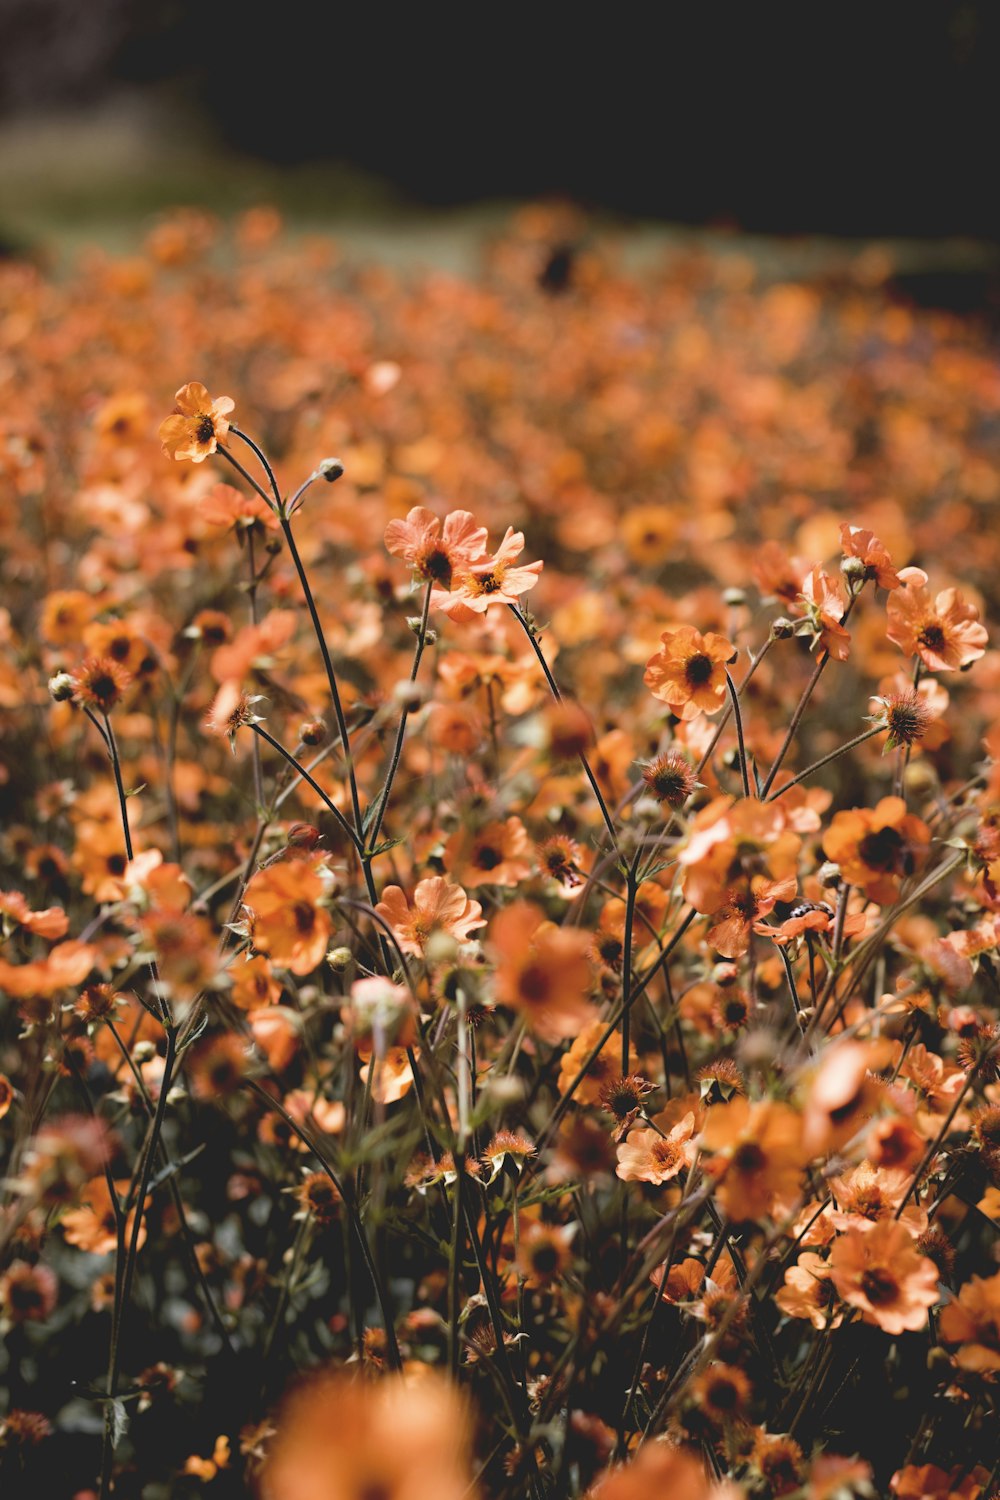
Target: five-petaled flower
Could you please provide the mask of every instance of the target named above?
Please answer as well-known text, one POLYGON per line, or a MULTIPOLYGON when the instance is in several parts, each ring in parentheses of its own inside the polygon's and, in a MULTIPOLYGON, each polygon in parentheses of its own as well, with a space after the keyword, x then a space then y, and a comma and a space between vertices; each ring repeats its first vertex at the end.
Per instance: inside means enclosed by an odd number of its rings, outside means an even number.
POLYGON ((230 397, 212 398, 204 385, 199 382, 190 382, 176 391, 174 412, 160 424, 159 435, 163 451, 167 456, 176 460, 189 459, 198 464, 217 451, 218 442, 229 430, 228 413, 233 411, 235 403, 230 397))

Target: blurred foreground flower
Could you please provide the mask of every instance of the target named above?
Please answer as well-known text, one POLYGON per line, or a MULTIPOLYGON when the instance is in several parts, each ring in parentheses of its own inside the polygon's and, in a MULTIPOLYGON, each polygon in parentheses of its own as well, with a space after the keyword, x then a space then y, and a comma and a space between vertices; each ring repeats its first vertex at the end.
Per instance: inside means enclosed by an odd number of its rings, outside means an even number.
POLYGON ((291 1392, 278 1416, 276 1434, 264 1462, 259 1490, 264 1500, 407 1500, 458 1500, 475 1495, 469 1467, 469 1419, 458 1393, 444 1381, 428 1374, 415 1381, 393 1376, 372 1385, 337 1372, 326 1372, 311 1376, 291 1392))

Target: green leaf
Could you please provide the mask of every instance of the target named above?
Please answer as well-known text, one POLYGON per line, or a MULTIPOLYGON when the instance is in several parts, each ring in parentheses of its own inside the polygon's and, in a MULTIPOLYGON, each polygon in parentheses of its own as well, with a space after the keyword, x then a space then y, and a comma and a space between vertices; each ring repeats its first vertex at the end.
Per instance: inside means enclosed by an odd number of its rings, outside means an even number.
POLYGON ((379 855, 389 851, 402 844, 404 840, 401 836, 383 841, 378 844, 373 848, 364 850, 364 858, 368 859, 372 859, 379 855))

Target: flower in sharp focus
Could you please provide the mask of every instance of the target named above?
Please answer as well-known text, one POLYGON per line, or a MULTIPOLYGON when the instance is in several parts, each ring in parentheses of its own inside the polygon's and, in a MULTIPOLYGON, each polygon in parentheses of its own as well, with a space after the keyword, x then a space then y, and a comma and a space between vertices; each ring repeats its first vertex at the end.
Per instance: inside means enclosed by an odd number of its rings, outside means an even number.
POLYGON ((532 1142, 521 1133, 503 1129, 496 1133, 488 1143, 483 1153, 483 1161, 490 1167, 490 1184, 502 1170, 508 1159, 517 1172, 521 1171, 527 1158, 535 1154, 536 1149, 532 1142))
POLYGON ((888 732, 885 747, 887 751, 902 747, 911 747, 923 738, 932 720, 932 715, 925 701, 916 690, 909 688, 898 692, 873 697, 870 701, 875 711, 870 717, 870 723, 888 732))
POLYGON ((894 590, 900 587, 900 576, 893 566, 891 557, 880 539, 869 530, 841 522, 840 531, 842 548, 845 558, 858 558, 864 566, 864 577, 875 581, 876 585, 887 590, 894 590))
POLYGON ((683 807, 698 786, 694 770, 687 758, 678 751, 667 751, 642 766, 642 778, 653 797, 673 810, 683 807))
POLYGON ((107 656, 87 657, 72 675, 74 700, 80 707, 87 707, 106 715, 118 704, 132 680, 131 674, 113 658, 107 656))
POLYGON ((728 640, 713 631, 704 635, 692 626, 684 625, 666 630, 661 635, 661 648, 647 661, 644 680, 654 696, 665 703, 678 718, 688 721, 702 713, 714 713, 723 706, 727 691, 725 666, 735 656, 735 648, 728 640))
POLYGON ((231 750, 235 756, 235 739, 240 728, 263 722, 263 717, 255 712, 255 705, 266 700, 263 695, 247 695, 234 680, 227 680, 219 688, 205 721, 205 727, 210 733, 227 736, 231 750))
POLYGON ((618 1146, 616 1176, 625 1181, 639 1181, 659 1185, 670 1180, 692 1164, 697 1150, 692 1139, 695 1126, 695 1115, 689 1111, 666 1135, 654 1129, 640 1129, 631 1131, 627 1139, 618 1146))
POLYGON ((469 898, 463 888, 442 877, 435 876, 420 881, 414 891, 411 905, 402 889, 394 885, 387 886, 374 910, 390 927, 403 953, 423 957, 429 937, 435 933, 446 933, 460 941, 467 939, 473 931, 485 925, 481 904, 469 898))
POLYGON ((159 435, 164 455, 176 460, 190 459, 198 464, 217 451, 218 440, 226 435, 229 430, 228 414, 234 409, 234 401, 228 397, 212 398, 203 384, 191 381, 176 392, 174 412, 160 424, 159 435))
POLYGON ((514 566, 514 561, 525 547, 524 534, 509 527, 495 555, 467 566, 456 578, 457 586, 450 591, 434 590, 430 601, 447 613, 456 612, 460 619, 464 609, 483 615, 491 605, 517 604, 521 595, 535 586, 544 565, 541 561, 514 566))
POLYGON ((926 1326, 928 1309, 939 1299, 938 1272, 934 1262, 918 1253, 907 1228, 895 1220, 885 1219, 865 1233, 853 1228, 834 1242, 830 1257, 830 1273, 838 1294, 846 1303, 860 1310, 864 1321, 894 1336, 906 1331, 919 1331, 926 1326))
POLYGON ((423 505, 411 508, 404 520, 393 520, 386 526, 384 541, 388 552, 404 559, 421 579, 435 584, 439 590, 450 591, 454 577, 483 558, 488 534, 486 527, 478 526, 470 512, 463 510, 452 511, 443 522, 423 505))
POLYGON ((978 609, 966 601, 956 588, 947 588, 932 597, 926 586, 928 579, 923 569, 911 567, 902 569, 899 576, 903 587, 892 593, 887 606, 887 635, 904 653, 918 656, 930 672, 961 669, 983 656, 988 642, 988 632, 980 622, 978 609))

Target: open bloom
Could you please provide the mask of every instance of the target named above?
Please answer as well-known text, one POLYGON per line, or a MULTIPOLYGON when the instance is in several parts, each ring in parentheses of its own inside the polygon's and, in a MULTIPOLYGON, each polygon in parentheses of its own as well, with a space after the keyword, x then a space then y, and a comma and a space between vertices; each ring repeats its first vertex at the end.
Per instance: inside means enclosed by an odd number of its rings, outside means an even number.
POLYGON ((159 435, 163 451, 168 457, 178 460, 189 459, 198 464, 217 451, 218 440, 226 435, 230 426, 227 416, 234 408, 234 401, 228 397, 212 399, 204 385, 198 382, 190 382, 176 392, 174 412, 160 424, 159 435))
POLYGON ((866 1232, 853 1228, 835 1241, 830 1255, 830 1272, 838 1294, 848 1304, 859 1309, 865 1322, 876 1325, 889 1335, 921 1330, 927 1322, 927 1311, 938 1299, 938 1272, 935 1262, 917 1253, 907 1227, 888 1218, 866 1232))
POLYGON ((893 566, 891 558, 883 543, 871 531, 842 522, 840 529, 842 548, 845 556, 859 559, 864 566, 866 579, 873 579, 878 586, 888 590, 894 590, 900 587, 900 576, 893 566))
POLYGON ((485 527, 477 526, 471 512, 460 510, 450 512, 443 522, 424 506, 410 508, 405 520, 390 520, 384 535, 385 546, 391 554, 402 557, 421 579, 434 583, 439 589, 450 590, 455 576, 483 557, 488 534, 485 527))
POLYGON ((897 797, 882 798, 874 809, 860 808, 836 813, 823 841, 823 849, 828 858, 839 866, 844 880, 862 888, 868 898, 883 905, 895 899, 901 879, 914 873, 929 845, 929 832, 922 820, 907 812, 905 801, 897 797))
POLYGON ((789 1106, 767 1100, 753 1104, 741 1097, 710 1109, 700 1141, 703 1150, 710 1154, 706 1169, 719 1180, 717 1195, 729 1217, 738 1222, 758 1218, 769 1212, 776 1199, 786 1200, 795 1196, 803 1157, 800 1116, 789 1106))
POLYGON ((654 1129, 635 1129, 617 1148, 617 1176, 626 1181, 641 1181, 659 1185, 673 1178, 694 1161, 696 1149, 692 1137, 695 1126, 695 1115, 690 1111, 665 1135, 654 1129))
POLYGON ((492 604, 516 604, 520 596, 535 586, 544 564, 540 561, 513 567, 514 560, 522 553, 525 542, 524 534, 509 527, 496 553, 466 566, 458 576, 451 591, 433 590, 430 601, 446 613, 457 613, 460 619, 463 608, 483 615, 492 604))
POLYGON ((301 976, 312 972, 323 960, 333 928, 329 914, 320 903, 328 890, 316 866, 303 859, 274 864, 258 872, 248 884, 244 903, 249 933, 254 950, 267 955, 275 964, 301 976))
POLYGON ((983 656, 988 642, 987 630, 980 622, 977 608, 964 600, 956 588, 945 589, 932 598, 926 586, 929 577, 921 568, 909 567, 901 570, 899 577, 904 586, 893 593, 887 605, 887 636, 906 653, 918 655, 929 671, 957 670, 983 656))
POLYGON ((393 885, 386 887, 374 911, 391 927, 402 952, 422 957, 428 938, 435 932, 443 932, 461 941, 467 939, 474 930, 485 925, 480 904, 468 897, 464 889, 442 877, 431 877, 418 882, 411 906, 401 888, 393 885))
POLYGON ((498 1002, 524 1014, 531 1029, 553 1043, 576 1035, 595 1015, 589 997, 592 986, 591 968, 588 959, 591 942, 590 934, 578 928, 559 927, 545 920, 543 910, 528 901, 517 901, 496 915, 489 934, 497 961, 493 991, 498 1002))
POLYGON ((647 662, 644 681, 655 697, 663 701, 679 719, 688 720, 706 712, 713 713, 723 706, 727 692, 725 666, 735 655, 733 644, 713 631, 704 635, 689 624, 665 630, 661 637, 662 647, 647 662))

